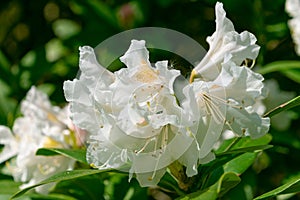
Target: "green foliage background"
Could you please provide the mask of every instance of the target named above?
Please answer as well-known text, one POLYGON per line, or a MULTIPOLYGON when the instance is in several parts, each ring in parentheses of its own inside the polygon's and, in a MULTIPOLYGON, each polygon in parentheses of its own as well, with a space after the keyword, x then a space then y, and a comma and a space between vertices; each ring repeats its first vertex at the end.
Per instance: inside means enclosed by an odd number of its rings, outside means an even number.
MULTIPOLYGON (((151 26, 163 27, 176 30, 193 38, 207 49, 206 37, 211 35, 215 30, 214 0, 159 0, 145 1, 105 0, 101 1, 91 0, 37 0, 12 0, 0 2, 0 125, 12 126, 15 118, 20 115, 19 110, 19 103, 33 84, 48 93, 54 104, 61 105, 65 104, 62 88, 63 81, 72 79, 76 76, 78 69, 78 46, 89 45, 93 47, 109 37, 122 31, 133 28, 151 26)), ((294 50, 294 46, 287 23, 288 17, 284 10, 285 0, 223 0, 225 10, 238 32, 245 30, 252 32, 257 38, 261 49, 254 70, 263 70, 266 65, 275 61, 292 60, 300 60, 294 50)), ((288 130, 280 131, 271 128, 270 132, 273 138, 271 142, 274 147, 259 154, 253 166, 241 176, 242 182, 222 198, 224 199, 246 199, 250 196, 257 196, 281 185, 290 178, 300 173, 300 132, 299 119, 300 107, 296 108, 289 112, 293 120, 288 130)), ((85 191, 88 186, 90 193, 89 199, 122 199, 131 191, 131 199, 140 199, 150 193, 144 189, 137 189, 135 180, 128 184, 126 175, 117 175, 107 174, 102 177, 97 176, 98 183, 95 178, 87 177, 75 180, 71 184, 67 182, 61 182, 56 189, 57 193, 65 187, 69 189, 67 193, 75 199, 84 199, 84 195, 77 193, 81 190, 85 191)), ((280 70, 276 70, 263 74, 266 79, 275 79, 279 82, 281 89, 295 92, 298 96, 300 92, 300 69, 285 68, 285 62, 282 62, 280 70)), ((0 197, 6 198, 5 194, 11 194, 8 190, 1 191, 1 185, 8 183, 13 184, 10 176, 0 174, 0 197)), ((51 199, 72 199, 70 196, 55 196, 51 199)), ((34 199, 41 199, 47 197, 35 196, 30 197, 34 199)), ((295 199, 300 198, 299 194, 289 199, 295 199)))

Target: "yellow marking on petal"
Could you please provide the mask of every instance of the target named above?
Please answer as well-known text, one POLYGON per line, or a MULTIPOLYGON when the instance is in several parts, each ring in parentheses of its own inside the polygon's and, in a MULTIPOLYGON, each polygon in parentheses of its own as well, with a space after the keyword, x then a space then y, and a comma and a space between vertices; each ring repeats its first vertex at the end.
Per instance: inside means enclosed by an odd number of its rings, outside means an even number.
POLYGON ((221 87, 217 85, 214 85, 210 88, 212 89, 216 89, 221 87))
POLYGON ((190 80, 189 78, 189 83, 192 83, 194 80, 196 76, 197 75, 195 70, 193 69, 191 73, 190 80))
POLYGON ((135 75, 136 80, 137 80, 144 83, 149 83, 153 82, 153 81, 158 79, 158 72, 151 68, 153 67, 149 66, 145 60, 143 60, 140 67, 135 75))
POLYGON ((47 119, 48 117, 49 121, 56 123, 58 122, 59 124, 59 121, 55 115, 49 112, 47 114, 47 119))
POLYGON ((45 139, 43 146, 45 148, 55 148, 62 147, 61 143, 58 142, 49 137, 46 137, 46 141, 45 139))

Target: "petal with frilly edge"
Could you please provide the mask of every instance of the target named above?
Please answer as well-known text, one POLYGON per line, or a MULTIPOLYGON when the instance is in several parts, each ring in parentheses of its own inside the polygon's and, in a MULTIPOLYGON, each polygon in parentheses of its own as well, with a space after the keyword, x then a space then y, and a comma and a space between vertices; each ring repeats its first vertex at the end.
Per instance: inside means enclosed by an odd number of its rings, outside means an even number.
POLYGON ((79 65, 81 72, 80 76, 80 80, 84 81, 91 93, 93 93, 97 86, 102 88, 110 84, 114 81, 114 77, 113 73, 109 71, 98 63, 96 56, 92 47, 86 46, 82 46, 84 47, 79 47, 80 53, 79 65))
POLYGON ((227 117, 227 123, 228 129, 233 131, 233 132, 239 136, 249 136, 252 138, 258 138, 264 135, 268 132, 270 124, 270 119, 266 117, 262 117, 257 114, 253 109, 251 106, 247 107, 243 109, 240 109, 233 106, 228 106, 227 114, 226 119, 227 117))
POLYGON ((212 80, 217 77, 221 70, 221 64, 225 61, 229 60, 233 61, 237 65, 241 65, 245 59, 250 59, 254 60, 257 56, 259 51, 259 46, 255 44, 256 40, 255 36, 249 32, 245 31, 239 34, 235 31, 232 23, 226 16, 222 3, 217 2, 215 9, 216 13, 216 30, 213 35, 207 38, 207 42, 209 43, 209 50, 205 56, 198 65, 194 68, 192 76, 200 78, 204 80, 212 80))
POLYGON ((143 40, 137 41, 139 40, 132 40, 129 48, 126 52, 122 57, 120 57, 121 62, 123 62, 127 67, 127 68, 131 69, 139 67, 141 67, 141 65, 144 65, 151 66, 149 60, 149 53, 145 46, 145 41, 143 40))
POLYGON ((226 62, 227 63, 222 64, 222 68, 220 74, 213 82, 209 83, 211 86, 209 87, 215 88, 210 92, 214 95, 220 97, 221 95, 229 99, 233 99, 238 102, 244 106, 253 105, 256 101, 266 97, 266 90, 263 83, 264 78, 261 74, 256 73, 249 68, 244 66, 236 66, 236 64, 230 61, 226 62))

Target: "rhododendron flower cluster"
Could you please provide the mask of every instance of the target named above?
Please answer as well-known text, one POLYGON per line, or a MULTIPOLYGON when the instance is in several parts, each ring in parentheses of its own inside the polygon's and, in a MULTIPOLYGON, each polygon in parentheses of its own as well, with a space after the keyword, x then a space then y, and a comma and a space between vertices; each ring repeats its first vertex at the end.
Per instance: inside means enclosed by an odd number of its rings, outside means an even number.
POLYGON ((80 48, 80 61, 79 65, 81 72, 79 78, 64 83, 65 96, 70 105, 71 118, 74 124, 88 133, 87 161, 94 167, 100 169, 112 168, 130 172, 130 178, 134 175, 142 186, 152 186, 157 184, 169 166, 176 161, 186 167, 186 175, 190 177, 197 174, 199 164, 206 163, 214 159, 213 147, 220 138, 224 130, 231 130, 238 136, 249 136, 257 138, 267 133, 270 122, 269 118, 262 117, 252 108, 255 102, 264 98, 265 94, 262 76, 243 65, 245 60, 255 60, 258 54, 259 48, 254 35, 246 31, 239 33, 235 31, 232 22, 228 19, 221 3, 216 3, 216 31, 207 40, 210 46, 207 54, 192 71, 189 82, 182 89, 183 98, 179 100, 174 89, 175 80, 180 76, 180 71, 175 69, 169 69, 167 61, 160 61, 153 64, 149 62, 149 53, 146 47, 146 41, 132 40, 129 49, 120 59, 127 67, 114 72, 109 71, 98 63, 94 51, 91 47, 85 46, 80 48))

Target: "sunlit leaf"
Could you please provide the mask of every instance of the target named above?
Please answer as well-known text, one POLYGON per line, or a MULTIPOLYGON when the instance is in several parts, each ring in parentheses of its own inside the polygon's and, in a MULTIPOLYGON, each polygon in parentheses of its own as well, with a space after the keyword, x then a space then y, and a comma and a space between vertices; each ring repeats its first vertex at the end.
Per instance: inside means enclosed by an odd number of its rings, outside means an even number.
POLYGON ((238 174, 241 174, 250 167, 255 159, 257 154, 255 153, 245 153, 241 155, 227 163, 223 166, 224 171, 227 172, 234 172, 238 174))

